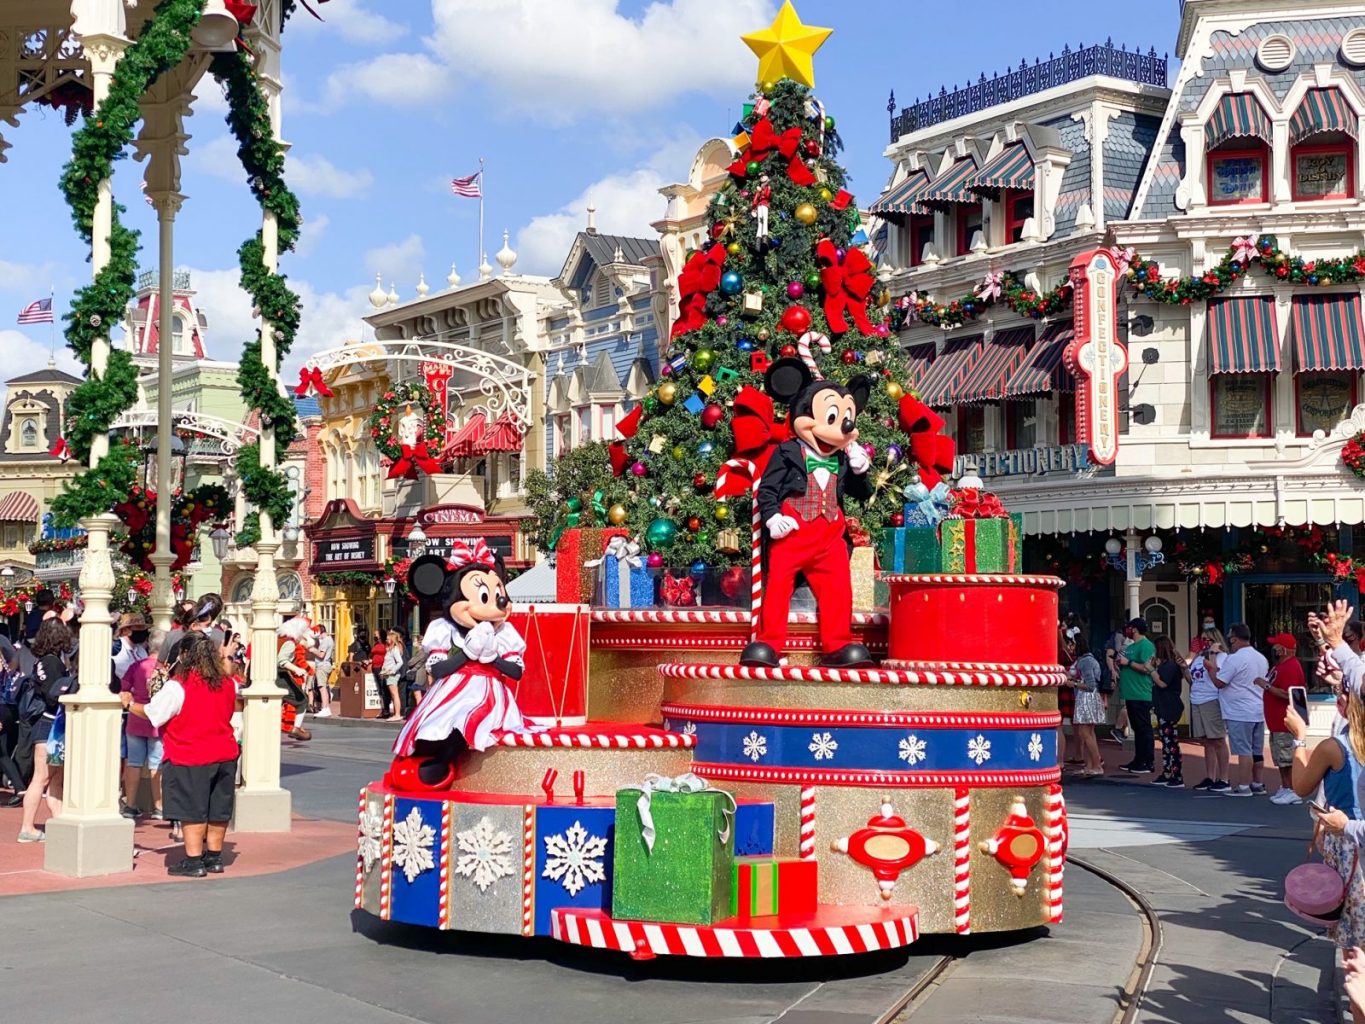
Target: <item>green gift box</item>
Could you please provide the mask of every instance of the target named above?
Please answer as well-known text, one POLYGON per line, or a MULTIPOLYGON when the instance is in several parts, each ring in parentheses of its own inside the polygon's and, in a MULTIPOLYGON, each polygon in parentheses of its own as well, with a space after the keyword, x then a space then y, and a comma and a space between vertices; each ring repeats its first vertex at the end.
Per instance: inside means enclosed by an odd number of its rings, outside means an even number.
POLYGON ((614 919, 709 925, 731 916, 734 846, 730 816, 735 805, 729 793, 713 790, 689 793, 653 791, 649 806, 655 832, 652 852, 645 839, 638 805, 642 792, 638 787, 617 791, 612 910, 614 919))
POLYGON ((940 526, 943 571, 951 573, 1017 573, 1022 571, 1022 516, 1013 514, 1005 518, 967 519, 945 519, 940 526))
POLYGON ((942 561, 942 552, 938 529, 932 526, 888 528, 883 530, 878 549, 878 561, 881 572, 898 574, 909 573, 935 573, 944 571, 942 561))

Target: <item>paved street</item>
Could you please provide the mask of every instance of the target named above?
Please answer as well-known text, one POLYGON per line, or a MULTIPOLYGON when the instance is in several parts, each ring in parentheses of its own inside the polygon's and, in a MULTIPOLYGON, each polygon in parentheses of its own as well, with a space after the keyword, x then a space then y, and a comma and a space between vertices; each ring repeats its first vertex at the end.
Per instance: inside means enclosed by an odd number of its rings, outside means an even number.
MULTIPOLYGON (((347 854, 278 875, 87 891, 0 900, 0 926, 10 978, 38 977, 60 963, 89 963, 89 985, 68 988, 23 982, 7 986, 7 1009, 18 1020, 69 1020, 95 1014, 110 1024, 168 1018, 190 1007, 203 1016, 230 1004, 238 1018, 267 1020, 500 1024, 540 1019, 576 1024, 707 1021, 734 1024, 849 1024, 887 1020, 1105 1024, 1114 1019, 1143 947, 1143 917, 1123 892, 1076 864, 1068 871, 1065 925, 1027 941, 925 939, 909 954, 810 963, 732 964, 663 959, 646 964, 580 953, 554 943, 444 933, 380 923, 349 908, 354 861, 347 854), (128 987, 129 960, 170 965, 186 983, 128 987), (958 958, 902 1013, 904 997, 945 955, 958 958), (110 1004, 111 990, 128 994, 110 1004)), ((1107 781, 1069 787, 1075 855, 1137 887, 1161 914, 1162 950, 1138 1021, 1315 1024, 1328 1020, 1332 946, 1301 928, 1279 905, 1279 879, 1302 855, 1305 814, 1262 802, 1156 791, 1139 783, 1107 781)), ((300 814, 349 821, 355 794, 386 763, 387 728, 323 723, 312 743, 285 750, 285 779, 300 814)))

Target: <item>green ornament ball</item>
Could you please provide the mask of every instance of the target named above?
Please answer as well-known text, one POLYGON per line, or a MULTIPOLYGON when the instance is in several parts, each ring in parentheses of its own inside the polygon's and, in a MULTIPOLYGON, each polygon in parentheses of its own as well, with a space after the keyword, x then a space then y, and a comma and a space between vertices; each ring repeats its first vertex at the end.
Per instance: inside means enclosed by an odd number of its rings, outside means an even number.
POLYGON ((582 506, 582 502, 580 498, 574 497, 568 499, 565 504, 566 511, 570 513, 576 513, 581 512, 582 506))
POLYGON ((675 461, 682 461, 686 456, 686 450, 681 446, 675 446, 672 450, 672 456, 675 461))
POLYGON ((715 357, 714 353, 708 349, 699 349, 693 355, 691 359, 691 364, 693 368, 701 372, 705 372, 709 370, 714 363, 715 357))
POLYGON ((818 272, 812 271, 805 276, 803 283, 808 290, 813 290, 819 288, 821 283, 821 279, 818 272))
POLYGON ((834 129, 836 124, 834 116, 826 116, 825 121, 825 127, 826 131, 834 129))
POLYGON ((746 166, 746 175, 751 178, 757 177, 760 171, 760 166, 758 162, 754 161, 749 161, 746 166))
POLYGON ((652 396, 648 396, 642 401, 642 405, 645 415, 652 415, 657 411, 658 403, 657 399, 652 396))
POLYGON ((645 532, 645 539, 648 546, 653 550, 669 547, 674 541, 678 533, 678 526, 669 519, 660 518, 651 521, 645 532))

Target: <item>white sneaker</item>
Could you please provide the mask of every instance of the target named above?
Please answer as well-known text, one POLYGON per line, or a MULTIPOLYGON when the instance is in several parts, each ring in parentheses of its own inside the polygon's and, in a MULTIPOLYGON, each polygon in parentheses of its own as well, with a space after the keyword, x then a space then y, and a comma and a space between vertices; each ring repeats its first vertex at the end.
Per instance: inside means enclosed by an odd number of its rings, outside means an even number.
POLYGON ((1253 794, 1249 785, 1244 784, 1239 786, 1231 787, 1222 794, 1230 797, 1251 797, 1253 794))
POLYGON ((1303 802, 1292 789, 1282 788, 1270 798, 1270 802, 1282 806, 1297 805, 1303 802))
POLYGON ((326 707, 315 713, 314 718, 325 718, 332 717, 333 713, 331 707, 326 707))

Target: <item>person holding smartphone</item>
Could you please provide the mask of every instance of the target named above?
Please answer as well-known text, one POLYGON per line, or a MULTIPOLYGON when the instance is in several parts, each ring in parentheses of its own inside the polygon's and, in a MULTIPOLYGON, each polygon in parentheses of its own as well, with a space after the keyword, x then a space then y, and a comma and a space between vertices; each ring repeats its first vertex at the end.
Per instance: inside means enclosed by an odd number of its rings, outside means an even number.
POLYGON ((1303 801, 1294 791, 1292 783, 1293 748, 1292 737, 1285 727, 1285 716, 1289 706, 1289 691, 1291 687, 1305 688, 1305 681, 1302 666, 1297 657, 1297 638, 1289 632, 1281 632, 1268 638, 1271 650, 1272 666, 1266 678, 1256 680, 1263 690, 1263 707, 1273 763, 1280 773, 1280 786, 1269 802, 1283 806, 1299 804, 1303 801))

